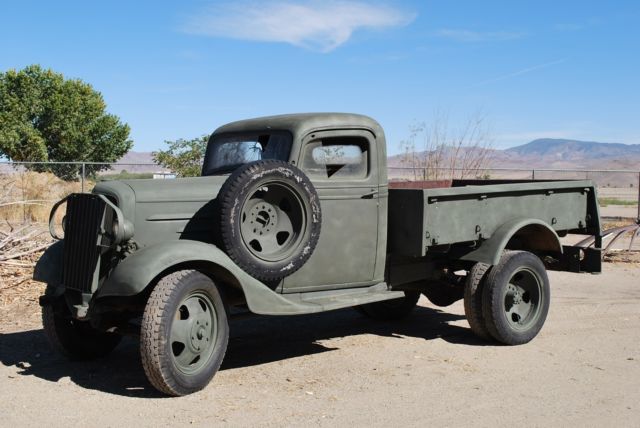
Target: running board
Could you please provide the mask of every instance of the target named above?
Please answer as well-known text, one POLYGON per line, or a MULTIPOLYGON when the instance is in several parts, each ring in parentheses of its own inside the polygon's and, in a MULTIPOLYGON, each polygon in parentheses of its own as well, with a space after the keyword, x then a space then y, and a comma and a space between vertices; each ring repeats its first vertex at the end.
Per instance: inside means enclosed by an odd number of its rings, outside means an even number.
POLYGON ((404 297, 404 292, 400 291, 390 291, 386 282, 382 282, 369 287, 313 292, 279 295, 279 305, 270 307, 268 311, 254 310, 258 308, 252 308, 252 312, 268 315, 286 315, 305 314, 321 312, 349 307, 397 298, 404 297))

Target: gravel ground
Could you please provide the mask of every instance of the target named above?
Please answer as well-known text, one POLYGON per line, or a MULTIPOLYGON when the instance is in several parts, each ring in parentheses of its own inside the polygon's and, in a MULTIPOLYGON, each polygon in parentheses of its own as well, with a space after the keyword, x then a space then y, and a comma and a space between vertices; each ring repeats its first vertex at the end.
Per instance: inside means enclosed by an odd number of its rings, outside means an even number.
POLYGON ((637 426, 640 421, 640 298, 639 265, 631 263, 607 263, 603 275, 550 274, 552 285, 552 306, 544 329, 532 343, 516 347, 497 346, 476 340, 468 328, 460 301, 443 312, 424 300, 408 319, 393 323, 374 322, 349 309, 304 317, 256 318, 233 322, 231 342, 223 367, 209 387, 196 395, 168 399, 157 394, 147 383, 138 356, 137 342, 127 339, 111 356, 94 362, 72 363, 50 352, 36 317, 27 317, 23 323, 3 322, 0 327, 0 383, 2 426, 162 426, 166 425, 291 426, 313 425, 328 426, 460 426, 550 426, 637 426))

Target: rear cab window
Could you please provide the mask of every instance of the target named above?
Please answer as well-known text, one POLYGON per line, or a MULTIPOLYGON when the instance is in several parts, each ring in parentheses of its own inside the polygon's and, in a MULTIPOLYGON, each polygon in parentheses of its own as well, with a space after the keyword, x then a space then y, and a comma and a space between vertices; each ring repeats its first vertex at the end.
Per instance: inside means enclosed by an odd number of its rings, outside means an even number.
POLYGON ((305 145, 302 160, 302 169, 310 178, 321 180, 354 180, 367 178, 369 171, 369 143, 366 138, 354 136, 346 137, 331 137, 313 140, 305 145))

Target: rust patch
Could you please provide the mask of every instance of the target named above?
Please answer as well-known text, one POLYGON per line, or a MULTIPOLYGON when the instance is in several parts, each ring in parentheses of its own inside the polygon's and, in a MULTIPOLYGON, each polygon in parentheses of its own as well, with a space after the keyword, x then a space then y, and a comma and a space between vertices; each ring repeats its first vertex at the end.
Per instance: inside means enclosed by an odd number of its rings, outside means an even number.
POLYGON ((425 181, 401 181, 389 182, 389 189, 421 189, 444 188, 448 188, 452 187, 452 180, 429 180, 425 181))

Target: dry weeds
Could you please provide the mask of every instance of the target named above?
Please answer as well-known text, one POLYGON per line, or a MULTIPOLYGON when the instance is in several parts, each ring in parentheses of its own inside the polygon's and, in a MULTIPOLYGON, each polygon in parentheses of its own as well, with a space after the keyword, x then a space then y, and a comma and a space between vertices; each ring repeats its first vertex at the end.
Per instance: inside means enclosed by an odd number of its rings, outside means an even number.
MULTIPOLYGON (((81 191, 81 183, 63 181, 53 174, 26 171, 0 175, 0 213, 0 220, 15 222, 39 222, 43 223, 48 221, 51 206, 57 201, 71 193, 81 191)), ((86 188, 92 187, 93 183, 85 183, 86 188)))

